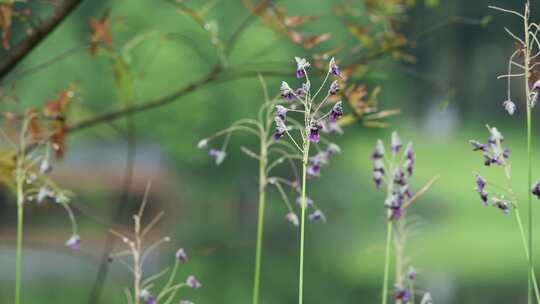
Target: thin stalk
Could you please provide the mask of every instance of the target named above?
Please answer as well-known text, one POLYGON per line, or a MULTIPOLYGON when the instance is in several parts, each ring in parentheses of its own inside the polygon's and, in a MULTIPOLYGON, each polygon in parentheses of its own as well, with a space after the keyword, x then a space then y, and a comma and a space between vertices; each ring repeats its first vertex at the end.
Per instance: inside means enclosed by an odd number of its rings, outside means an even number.
POLYGON ((389 273, 390 255, 392 239, 392 232, 393 228, 391 220, 388 220, 387 227, 387 238, 386 243, 385 258, 384 275, 383 279, 382 298, 382 304, 387 304, 388 289, 389 273))
MULTIPOLYGON (((528 248, 527 241, 520 214, 518 209, 516 208, 514 213, 515 213, 517 223, 519 228, 522 241, 524 248, 525 254, 528 261, 530 260, 529 257, 529 252, 528 248)), ((534 268, 531 273, 533 286, 536 299, 537 303, 540 303, 540 293, 538 287, 535 273, 534 268)))
POLYGON ((534 270, 532 246, 533 246, 532 239, 533 238, 532 227, 533 220, 532 215, 532 194, 530 190, 532 186, 532 122, 529 81, 530 75, 530 50, 529 21, 529 0, 526 3, 524 18, 524 27, 525 39, 524 56, 525 78, 524 80, 526 97, 527 121, 527 147, 528 169, 528 185, 527 189, 528 195, 528 215, 529 219, 528 226, 529 241, 528 248, 529 263, 528 278, 528 304, 532 304, 532 274, 534 270))
POLYGON ((21 287, 22 265, 22 248, 24 220, 24 205, 23 182, 24 177, 21 171, 22 169, 22 164, 20 164, 21 160, 18 160, 17 172, 16 177, 17 181, 17 233, 16 256, 16 275, 15 298, 15 304, 21 304, 21 287))
POLYGON ((252 304, 258 304, 259 300, 260 274, 261 270, 261 261, 263 237, 264 219, 266 195, 267 175, 266 177, 267 155, 267 146, 265 142, 265 136, 261 136, 261 142, 259 166, 259 199, 258 212, 257 235, 256 246, 255 267, 254 276, 253 297, 252 304))
POLYGON ((302 169, 302 180, 301 217, 300 240, 300 250, 299 273, 299 299, 298 303, 301 304, 303 303, 303 280, 304 258, 304 249, 305 227, 305 222, 306 200, 306 191, 307 169, 309 157, 309 153, 310 143, 307 137, 308 137, 309 128, 306 126, 306 132, 304 140, 303 158, 302 169))

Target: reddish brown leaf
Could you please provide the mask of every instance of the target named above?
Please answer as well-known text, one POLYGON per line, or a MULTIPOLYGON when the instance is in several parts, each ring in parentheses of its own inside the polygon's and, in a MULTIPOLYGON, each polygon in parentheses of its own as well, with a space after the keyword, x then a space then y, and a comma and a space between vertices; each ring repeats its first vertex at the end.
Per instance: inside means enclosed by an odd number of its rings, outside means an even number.
POLYGON ((10 41, 12 22, 12 14, 13 14, 11 5, 7 4, 0 4, 0 27, 2 30, 2 44, 5 50, 10 48, 10 41))
POLYGON ((96 55, 98 49, 100 45, 104 45, 109 48, 112 48, 113 44, 113 39, 109 27, 109 15, 105 14, 102 18, 98 20, 93 17, 90 21, 91 34, 90 41, 90 46, 89 50, 92 56, 96 55))

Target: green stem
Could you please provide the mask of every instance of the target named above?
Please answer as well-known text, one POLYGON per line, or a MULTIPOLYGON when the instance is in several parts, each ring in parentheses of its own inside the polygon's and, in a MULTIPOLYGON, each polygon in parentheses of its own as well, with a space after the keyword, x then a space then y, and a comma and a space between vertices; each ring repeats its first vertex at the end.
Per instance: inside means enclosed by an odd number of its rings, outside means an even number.
POLYGON ((303 280, 304 258, 304 249, 305 227, 305 222, 306 200, 306 182, 307 170, 309 155, 309 149, 310 145, 306 133, 306 138, 304 141, 303 158, 302 179, 301 216, 300 239, 300 250, 299 273, 299 299, 298 303, 301 304, 303 303, 303 280))
POLYGON ((390 258, 390 254, 392 239, 392 229, 393 229, 391 220, 388 220, 387 227, 387 238, 386 243, 385 258, 384 275, 383 279, 382 298, 382 304, 386 304, 387 302, 388 290, 389 270, 390 258))
MULTIPOLYGON (((522 241, 524 248, 525 254, 528 262, 530 260, 529 257, 529 251, 527 241, 520 214, 519 210, 516 207, 515 212, 516 218, 520 232, 522 241)), ((534 269, 532 269, 531 274, 532 279, 532 283, 537 303, 540 303, 540 292, 538 288, 536 277, 534 269)))
POLYGON ((265 210, 266 190, 266 172, 267 156, 266 145, 264 142, 264 138, 265 137, 261 136, 261 151, 259 165, 259 197, 258 214, 257 233, 256 248, 255 265, 254 278, 253 295, 252 304, 258 304, 259 300, 260 274, 261 266, 262 245, 263 239, 264 217, 265 210))
POLYGON ((17 226, 16 261, 16 275, 15 298, 15 304, 21 304, 21 292, 22 260, 22 248, 24 220, 24 213, 23 204, 24 200, 23 191, 23 182, 20 171, 22 169, 17 169, 17 226))

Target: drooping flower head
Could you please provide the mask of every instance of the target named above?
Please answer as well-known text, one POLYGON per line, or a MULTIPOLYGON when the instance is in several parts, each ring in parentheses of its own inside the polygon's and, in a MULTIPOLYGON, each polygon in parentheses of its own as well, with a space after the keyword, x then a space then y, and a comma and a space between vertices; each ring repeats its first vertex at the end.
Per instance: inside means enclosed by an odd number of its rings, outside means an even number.
POLYGON ((483 203, 487 205, 488 203, 488 193, 485 188, 487 183, 487 182, 480 174, 476 173, 475 175, 476 181, 476 191, 478 192, 483 203))
POLYGON ((296 76, 300 79, 305 77, 306 76, 305 72, 310 66, 310 64, 305 58, 295 57, 295 60, 297 65, 296 76))
POLYGON ((183 248, 179 248, 175 255, 178 261, 182 263, 186 263, 188 260, 188 256, 186 252, 183 248))
POLYGON ((336 123, 338 119, 342 117, 343 115, 343 110, 342 103, 343 102, 339 101, 335 103, 329 115, 329 121, 332 123, 336 123))
POLYGON ((285 217, 287 221, 288 222, 292 224, 294 226, 298 226, 299 224, 299 220, 298 216, 294 213, 292 212, 288 212, 285 217))
POLYGON ((320 122, 316 121, 312 121, 308 137, 309 141, 316 143, 318 143, 320 140, 320 132, 318 132, 322 129, 322 125, 320 122))
POLYGON ((276 117, 284 122, 286 121, 286 118, 287 108, 281 105, 277 105, 276 108, 276 117))
POLYGON ((506 149, 502 145, 504 138, 497 128, 488 126, 490 136, 487 144, 483 144, 476 140, 470 140, 469 142, 473 147, 473 151, 482 151, 485 160, 484 163, 486 166, 490 166, 493 164, 501 166, 510 155, 510 150, 506 149))
POLYGON ((331 84, 329 89, 328 92, 329 95, 335 95, 339 92, 340 88, 339 84, 337 80, 334 80, 331 84))
POLYGON ((208 152, 210 156, 214 159, 215 163, 219 166, 224 161, 226 156, 226 152, 221 150, 214 149, 210 149, 208 152))
POLYGON ((515 103, 510 100, 506 100, 503 102, 503 106, 505 110, 506 110, 509 115, 513 115, 514 114, 516 110, 516 106, 515 103))
POLYGON ((326 217, 325 216, 321 211, 317 209, 318 210, 316 210, 310 214, 309 214, 308 218, 313 221, 326 221, 326 217))
POLYGON ((334 58, 331 58, 329 65, 329 70, 331 74, 338 76, 338 77, 343 78, 342 74, 341 73, 340 69, 336 63, 334 58))
POLYGON ((202 284, 197 280, 195 276, 189 276, 186 280, 186 285, 189 287, 193 289, 197 289, 202 287, 202 284))
POLYGON ((532 187, 531 191, 533 195, 537 197, 539 200, 540 198, 540 180, 538 180, 532 187))
POLYGON ((280 95, 287 100, 291 101, 296 99, 295 93, 294 92, 290 87, 288 83, 284 81, 282 81, 280 89, 280 95))
POLYGON ((80 251, 81 247, 81 239, 79 235, 78 234, 74 234, 66 241, 65 245, 72 250, 76 251, 80 251))

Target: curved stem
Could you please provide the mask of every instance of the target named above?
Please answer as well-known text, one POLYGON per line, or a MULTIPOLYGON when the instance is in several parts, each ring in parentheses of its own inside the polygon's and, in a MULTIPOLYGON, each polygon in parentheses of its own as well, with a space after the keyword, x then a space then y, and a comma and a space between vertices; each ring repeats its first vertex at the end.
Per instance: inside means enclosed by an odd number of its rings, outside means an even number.
MULTIPOLYGON (((520 233, 525 253, 528 262, 530 260, 529 255, 528 245, 520 215, 519 211, 516 207, 515 210, 516 219, 520 233)), ((532 283, 537 303, 540 303, 540 292, 538 288, 536 277, 534 269, 533 269, 530 275, 531 275, 532 279, 532 283)))
POLYGON ((393 229, 391 220, 388 220, 387 227, 387 236, 385 254, 385 258, 384 275, 383 279, 382 298, 382 304, 386 304, 387 302, 388 289, 389 271, 390 258, 390 254, 392 239, 392 229, 393 229))
POLYGON ((253 295, 252 304, 258 304, 259 300, 260 279, 261 265, 262 247, 263 239, 264 219, 266 195, 266 191, 267 179, 266 175, 267 155, 267 146, 265 142, 264 136, 261 136, 261 146, 259 166, 259 203, 258 210, 257 233, 256 247, 255 264, 253 287, 253 295))
POLYGON ((17 181, 17 233, 16 256, 16 275, 15 298, 15 303, 20 304, 21 300, 21 281, 22 259, 22 248, 24 220, 24 214, 23 203, 24 199, 22 185, 23 182, 21 177, 20 177, 18 172, 17 181))

